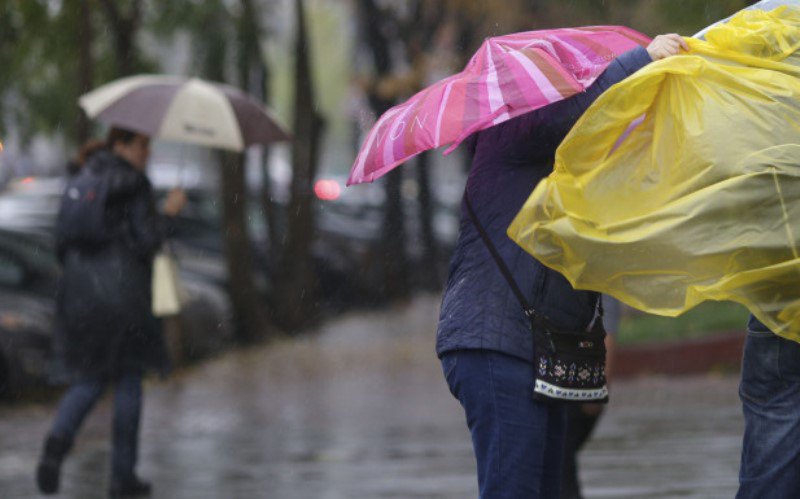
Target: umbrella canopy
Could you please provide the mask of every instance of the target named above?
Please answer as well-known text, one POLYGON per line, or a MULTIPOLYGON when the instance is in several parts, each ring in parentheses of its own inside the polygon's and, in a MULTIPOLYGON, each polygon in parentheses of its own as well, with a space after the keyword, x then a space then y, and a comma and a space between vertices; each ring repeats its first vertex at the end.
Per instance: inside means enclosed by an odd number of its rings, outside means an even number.
POLYGON ((447 78, 421 91, 405 102, 385 112, 370 131, 351 171, 348 184, 371 182, 420 152, 450 144, 447 154, 471 134, 581 92, 595 80, 615 57, 626 51, 650 43, 649 37, 629 28, 612 26, 599 26, 526 32, 486 39, 462 72, 447 78))
POLYGON ((140 75, 120 79, 102 86, 82 96, 79 100, 80 105, 90 117, 112 126, 116 126, 163 139, 237 151, 241 151, 248 145, 288 140, 289 136, 266 108, 253 98, 232 86, 208 82, 194 78, 189 79, 172 76, 150 75, 140 75))

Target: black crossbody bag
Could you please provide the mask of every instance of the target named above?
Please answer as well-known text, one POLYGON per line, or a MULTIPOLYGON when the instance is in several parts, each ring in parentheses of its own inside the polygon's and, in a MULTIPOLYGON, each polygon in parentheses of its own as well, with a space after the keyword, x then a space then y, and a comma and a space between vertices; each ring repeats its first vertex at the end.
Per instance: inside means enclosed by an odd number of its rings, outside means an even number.
POLYGON ((534 341, 534 399, 546 401, 571 402, 597 402, 606 403, 608 399, 605 371, 606 354, 605 341, 606 334, 602 320, 603 314, 602 297, 598 295, 598 312, 589 330, 583 331, 560 328, 545 316, 531 307, 475 214, 467 194, 465 192, 465 201, 469 215, 502 274, 510 286, 530 323, 534 341))

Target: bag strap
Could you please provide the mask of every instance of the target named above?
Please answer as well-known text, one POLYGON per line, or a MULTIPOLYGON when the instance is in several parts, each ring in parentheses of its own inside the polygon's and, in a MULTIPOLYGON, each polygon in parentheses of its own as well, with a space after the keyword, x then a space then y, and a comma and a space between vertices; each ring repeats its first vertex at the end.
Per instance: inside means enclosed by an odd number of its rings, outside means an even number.
POLYGON ((473 223, 477 229, 483 241, 493 258, 499 269, 511 288, 522 307, 525 314, 532 320, 537 316, 536 310, 528 304, 527 300, 514 279, 509 269, 500 255, 483 226, 480 222, 475 213, 473 208, 467 191, 465 190, 464 197, 468 213, 473 223))
MULTIPOLYGON (((477 229, 485 245, 489 251, 502 274, 508 283, 522 307, 525 314, 532 320, 537 319, 541 320, 542 318, 533 307, 529 305, 507 266, 489 237, 489 236, 474 211, 467 191, 465 190, 464 198, 468 213, 471 220, 477 229)), ((599 318, 599 324, 604 331, 603 323, 604 309, 602 302, 602 293, 598 293, 597 308, 597 319, 593 320, 592 327, 596 326, 599 318)))

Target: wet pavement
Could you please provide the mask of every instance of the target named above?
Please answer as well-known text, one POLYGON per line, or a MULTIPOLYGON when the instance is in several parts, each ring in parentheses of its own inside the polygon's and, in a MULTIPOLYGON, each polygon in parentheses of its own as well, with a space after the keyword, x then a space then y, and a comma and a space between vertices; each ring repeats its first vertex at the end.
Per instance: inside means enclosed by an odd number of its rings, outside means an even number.
MULTIPOLYGON (((156 498, 324 498, 465 498, 478 496, 470 443, 461 408, 448 392, 433 351, 438 297, 428 296, 388 311, 352 314, 330 322, 318 334, 257 349, 233 352, 183 372, 164 383, 154 381, 147 386, 139 472, 154 483, 156 498)), ((612 388, 612 403, 581 463, 588 498, 729 498, 735 495, 742 423, 736 392, 737 380, 731 376, 654 378, 616 383, 612 388)), ((0 498, 37 497, 32 477, 41 440, 54 410, 52 405, 30 405, 0 408, 0 498)), ((109 453, 110 405, 106 398, 89 419, 65 468, 61 497, 88 499, 104 496, 109 453)))

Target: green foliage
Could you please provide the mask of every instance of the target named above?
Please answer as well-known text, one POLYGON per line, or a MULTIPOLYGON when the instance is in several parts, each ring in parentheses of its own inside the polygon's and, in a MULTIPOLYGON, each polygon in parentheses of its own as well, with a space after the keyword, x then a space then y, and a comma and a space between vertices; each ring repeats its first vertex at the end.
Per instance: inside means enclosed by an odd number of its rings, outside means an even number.
POLYGON ((657 13, 667 25, 673 27, 675 31, 690 35, 718 20, 729 16, 754 2, 746 0, 671 0, 659 2, 657 13))
MULTIPOLYGON (((79 2, 92 0, 65 0, 59 5, 49 0, 0 0, 0 41, 0 67, 4 68, 0 75, 0 133, 5 134, 10 122, 25 141, 37 133, 53 134, 61 131, 69 140, 73 137, 78 115, 79 78, 77 61, 79 57, 78 36, 80 8, 79 2)), ((95 87, 116 78, 113 48, 105 18, 99 8, 93 8, 91 22, 94 27, 93 68, 93 80, 95 87)), ((137 70, 146 71, 155 67, 151 61, 137 59, 137 70)))
POLYGON ((192 63, 191 72, 216 81, 224 81, 228 65, 229 40, 236 38, 234 16, 227 6, 229 3, 222 0, 171 0, 167 2, 156 2, 150 14, 148 25, 157 36, 167 39, 180 32, 186 33, 190 36, 192 49, 192 63))
POLYGON ((483 37, 525 30, 574 26, 608 24, 626 25, 650 35, 668 32, 676 32, 689 36, 709 24, 728 16, 754 2, 746 0, 535 0, 505 0, 501 2, 479 2, 475 0, 448 0, 450 10, 471 23, 477 32, 472 36, 478 43, 483 37))
MULTIPOLYGON (((0 66, 3 70, 0 74, 0 93, 3 97, 0 101, 0 117, 18 119, 19 107, 19 93, 28 86, 29 74, 34 73, 33 61, 44 48, 43 40, 37 32, 49 32, 50 22, 45 1, 0 0, 0 12, 6 13, 0 17, 0 66), (34 32, 33 27, 39 28, 34 32)), ((0 123, 0 133, 6 134, 7 128, 4 118, 0 123)))
POLYGON ((619 344, 628 344, 652 341, 666 341, 701 337, 721 332, 741 330, 745 329, 749 312, 741 305, 730 302, 706 302, 676 318, 663 317, 636 312, 622 319, 617 337, 619 344))

